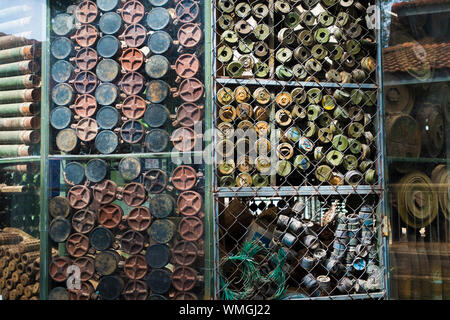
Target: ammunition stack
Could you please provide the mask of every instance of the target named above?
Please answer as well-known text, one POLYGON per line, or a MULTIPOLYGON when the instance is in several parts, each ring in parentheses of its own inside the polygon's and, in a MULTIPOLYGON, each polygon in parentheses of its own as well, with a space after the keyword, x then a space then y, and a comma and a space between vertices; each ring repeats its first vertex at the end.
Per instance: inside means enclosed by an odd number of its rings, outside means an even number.
POLYGON ((0 233, 0 268, 1 272, 0 285, 1 294, 3 300, 35 300, 39 298, 40 260, 40 241, 30 236, 19 229, 13 228, 4 228, 0 233))
POLYGON ((202 173, 190 166, 181 165, 173 169, 171 176, 165 170, 149 167, 145 160, 131 157, 127 157, 118 162, 93 159, 85 163, 72 161, 65 166, 63 175, 68 189, 65 196, 56 196, 49 202, 49 208, 52 219, 49 230, 50 238, 64 248, 50 263, 49 275, 54 282, 49 298, 54 299, 87 300, 92 299, 113 300, 117 299, 134 300, 161 299, 199 299, 204 295, 203 286, 203 241, 204 223, 203 198, 200 193, 203 189, 202 173), (73 265, 78 266, 81 272, 81 288, 64 286, 72 271, 67 269, 73 265))
MULTIPOLYGON (((39 103, 41 95, 40 65, 41 47, 39 42, 22 36, 10 34, 1 34, 0 39, 0 157, 24 157, 32 155, 39 149, 40 133, 39 103)), ((14 32, 25 29, 31 34, 32 26, 30 17, 15 19, 18 13, 16 10, 24 10, 23 14, 27 15, 26 6, 19 6, 11 4, 9 9, 2 6, 5 16, 0 30, 10 30, 14 32), (9 19, 7 12, 11 13, 9 19)))

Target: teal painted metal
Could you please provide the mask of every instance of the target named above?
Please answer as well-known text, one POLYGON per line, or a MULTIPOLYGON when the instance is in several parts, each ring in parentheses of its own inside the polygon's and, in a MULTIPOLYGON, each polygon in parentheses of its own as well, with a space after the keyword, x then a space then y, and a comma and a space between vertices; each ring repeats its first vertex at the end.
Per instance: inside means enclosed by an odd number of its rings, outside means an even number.
POLYGON ((48 0, 42 3, 42 21, 45 21, 42 27, 43 43, 41 59, 42 69, 42 89, 44 93, 41 97, 41 125, 41 136, 42 138, 40 152, 40 169, 41 173, 40 180, 40 239, 41 240, 40 253, 41 264, 40 271, 40 300, 48 300, 48 266, 50 254, 48 239, 48 195, 49 161, 48 157, 49 149, 49 115, 50 105, 48 92, 50 92, 50 35, 50 4, 51 0, 48 0))

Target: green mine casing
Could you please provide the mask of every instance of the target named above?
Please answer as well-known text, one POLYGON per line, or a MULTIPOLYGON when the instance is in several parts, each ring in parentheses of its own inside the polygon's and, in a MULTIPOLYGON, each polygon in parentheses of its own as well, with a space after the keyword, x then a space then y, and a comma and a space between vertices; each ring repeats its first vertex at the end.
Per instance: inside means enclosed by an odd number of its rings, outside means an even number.
POLYGON ((0 49, 2 50, 16 47, 20 46, 23 46, 35 43, 36 41, 24 37, 20 37, 12 35, 7 35, 3 36, 0 36, 0 49))
POLYGON ((39 142, 40 140, 40 133, 39 131, 29 130, 26 130, 22 131, 1 131, 0 134, 0 144, 34 144, 39 142))
POLYGON ((34 58, 38 58, 40 55, 40 49, 39 51, 36 45, 28 45, 26 46, 13 48, 2 50, 0 50, 0 64, 10 63, 13 62, 25 60, 31 60, 34 58))
POLYGON ((0 77, 7 77, 27 74, 34 73, 38 71, 39 71, 39 64, 35 62, 32 60, 24 60, 26 61, 12 62, 14 63, 1 64, 0 67, 0 77))
POLYGON ((16 76, 12 77, 0 78, 0 91, 8 90, 21 89, 29 89, 37 87, 40 85, 40 77, 36 75, 33 75, 29 74, 27 75, 16 76))
POLYGON ((28 130, 33 129, 33 130, 41 128, 40 127, 40 118, 35 116, 33 117, 24 117, 4 118, 0 118, 0 130, 28 130))
POLYGON ((34 89, 11 90, 9 91, 0 91, 0 104, 14 103, 25 102, 36 102, 40 100, 40 91, 39 87, 34 89))
POLYGON ((35 115, 38 111, 38 103, 26 102, 24 103, 4 104, 0 104, 0 117, 11 117, 26 116, 30 116, 35 115))
POLYGON ((8 157, 27 156, 31 156, 32 151, 31 147, 26 145, 21 144, 19 145, 0 145, 0 157, 8 157))

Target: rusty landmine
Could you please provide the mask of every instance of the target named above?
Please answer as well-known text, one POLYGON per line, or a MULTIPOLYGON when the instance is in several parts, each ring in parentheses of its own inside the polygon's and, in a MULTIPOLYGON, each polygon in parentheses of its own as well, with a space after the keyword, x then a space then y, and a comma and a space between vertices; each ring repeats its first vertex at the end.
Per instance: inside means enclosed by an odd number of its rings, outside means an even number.
POLYGON ((172 284, 175 289, 179 291, 189 291, 193 289, 197 281, 197 272, 193 269, 189 267, 181 266, 183 267, 177 267, 173 272, 171 276, 172 280, 172 284))
POLYGON ((86 208, 89 204, 91 200, 91 193, 89 189, 85 186, 81 185, 75 185, 69 190, 67 194, 67 198, 71 207, 75 209, 82 209, 86 208))
POLYGON ((72 264, 72 260, 68 257, 64 256, 56 256, 52 258, 52 260, 49 265, 49 274, 51 278, 57 282, 61 282, 66 281, 69 275, 67 273, 67 268, 72 264))
POLYGON ((96 220, 96 216, 94 212, 85 208, 74 213, 72 217, 72 226, 76 232, 84 234, 88 233, 94 228, 96 220))
POLYGON ((121 89, 125 94, 130 95, 136 95, 142 92, 145 82, 144 77, 140 73, 134 72, 129 72, 124 75, 119 83, 121 89))
POLYGON ((174 296, 174 300, 198 300, 198 297, 194 294, 190 292, 179 292, 174 296))
POLYGON ((129 48, 124 51, 123 52, 121 58, 120 56, 120 61, 122 66, 127 72, 131 72, 136 71, 141 68, 144 62, 144 54, 139 49, 135 48, 129 48))
POLYGON ((175 126, 191 127, 201 120, 203 115, 203 106, 199 106, 195 104, 191 103, 184 103, 177 108, 176 119, 172 124, 175 126))
POLYGON ((110 180, 103 180, 103 181, 92 186, 92 188, 93 198, 102 205, 108 204, 114 201, 116 197, 117 188, 117 184, 114 182, 110 180))
POLYGON ((121 15, 124 22, 128 24, 135 24, 141 21, 144 16, 145 12, 145 8, 142 3, 138 2, 140 1, 131 0, 131 1, 126 2, 120 10, 121 15))
POLYGON ((98 36, 98 32, 97 28, 91 25, 82 25, 80 29, 78 29, 76 33, 72 38, 76 41, 79 46, 84 47, 89 47, 93 45, 97 40, 98 36))
POLYGON ((178 151, 183 152, 191 151, 194 147, 196 143, 196 136, 194 131, 190 128, 184 127, 182 127, 177 129, 172 133, 171 140, 172 141, 174 146, 178 151))
POLYGON ((73 289, 68 289, 70 297, 70 300, 90 300, 91 297, 94 292, 94 288, 90 282, 86 281, 87 282, 81 282, 81 287, 79 290, 73 289))
POLYGON ((152 221, 151 214, 149 209, 145 207, 136 207, 131 210, 127 216, 127 220, 128 226, 132 229, 136 231, 144 231, 149 228, 150 225, 152 221))
POLYGON ((136 48, 142 46, 145 42, 147 37, 147 33, 146 28, 139 24, 132 24, 126 28, 122 36, 118 37, 125 41, 128 47, 132 48, 136 48))
POLYGON ((94 119, 90 118, 83 118, 83 119, 79 121, 76 125, 76 133, 78 138, 83 141, 88 142, 94 140, 97 135, 98 131, 98 127, 97 123, 94 119))
POLYGON ((68 239, 66 241, 66 249, 68 253, 72 256, 77 258, 83 256, 88 252, 89 246, 89 239, 87 236, 80 233, 75 233, 71 235, 70 235, 68 239))
POLYGON ((95 272, 95 270, 94 259, 90 257, 84 256, 85 257, 80 257, 74 260, 73 264, 78 266, 80 269, 80 280, 83 281, 87 281, 92 278, 95 272))
POLYGON ((135 120, 129 120, 125 122, 124 122, 120 129, 120 134, 122 139, 127 143, 134 144, 138 143, 143 139, 144 135, 144 129, 142 125, 142 124, 135 120))
POLYGON ((200 63, 198 59, 195 55, 191 54, 182 54, 176 61, 174 66, 176 74, 179 76, 183 78, 190 78, 195 76, 198 72, 200 68, 200 63))
POLYGON ((82 71, 76 75, 73 81, 74 86, 78 93, 83 94, 87 94, 91 93, 96 89, 98 82, 97 76, 92 72, 90 71, 82 71))
POLYGON ((76 56, 71 60, 74 60, 78 68, 83 71, 88 71, 93 69, 96 65, 98 61, 98 55, 97 51, 91 48, 87 47, 83 48, 77 52, 76 56))
POLYGON ((187 23, 182 25, 178 31, 177 35, 179 43, 183 46, 187 48, 191 48, 196 47, 199 43, 203 35, 202 31, 199 25, 197 24, 191 23, 187 23))
POLYGON ((129 279, 134 280, 139 280, 145 277, 147 273, 148 270, 146 260, 144 256, 142 255, 133 255, 131 256, 125 260, 124 265, 124 270, 125 274, 129 279))
POLYGON ((97 217, 99 224, 108 229, 110 229, 114 228, 118 226, 122 220, 123 215, 123 211, 121 207, 115 204, 108 204, 100 207, 97 212, 97 217))
POLYGON ((188 190, 194 187, 197 181, 197 172, 192 167, 185 165, 181 165, 174 169, 172 173, 172 176, 170 180, 171 182, 177 190, 184 191, 188 190))
POLYGON ((122 114, 129 119, 136 120, 142 118, 145 112, 146 108, 146 104, 145 100, 141 97, 136 95, 131 95, 133 96, 129 96, 123 101, 122 110, 122 114))
POLYGON ((195 241, 201 238, 202 237, 204 228, 203 223, 199 218, 192 216, 188 216, 183 218, 182 219, 179 223, 178 227, 178 231, 182 239, 186 240, 187 241, 195 241))
POLYGON ((180 213, 186 216, 190 216, 195 215, 200 212, 200 211, 202 207, 202 199, 201 195, 197 192, 190 190, 181 193, 178 198, 177 202, 177 206, 180 213))
POLYGON ((199 9, 198 3, 192 0, 181 0, 183 1, 179 1, 175 8, 176 15, 178 20, 183 23, 189 23, 197 19, 200 10, 199 9))
POLYGON ((204 85, 198 79, 194 78, 190 78, 182 81, 179 87, 178 96, 179 94, 180 98, 187 102, 191 102, 192 103, 197 101, 202 98, 202 97, 204 93, 204 85))
POLYGON ((78 96, 73 107, 75 113, 79 116, 85 118, 90 117, 94 115, 97 109, 97 102, 95 98, 95 97, 89 94, 83 94, 79 96, 78 96))
POLYGON ((169 179, 167 174, 168 173, 163 170, 159 169, 152 169, 146 172, 145 172, 143 176, 145 189, 150 193, 152 193, 156 194, 160 193, 166 189, 169 179))
POLYGON ((196 245, 192 242, 182 240, 182 241, 177 242, 174 246, 172 250, 172 255, 174 263, 177 264, 181 265, 186 266, 192 265, 196 260, 198 256, 198 249, 196 245))
POLYGON ((78 21, 85 24, 92 23, 97 18, 98 14, 98 10, 97 6, 94 2, 90 1, 82 1, 77 7, 75 11, 75 14, 78 21))
POLYGON ((148 289, 147 285, 145 281, 137 280, 130 280, 126 285, 124 289, 122 294, 125 300, 147 300, 148 293, 148 289))
POLYGON ((136 207, 141 205, 145 202, 146 198, 146 193, 144 185, 140 183, 135 182, 131 182, 123 187, 123 189, 121 189, 123 201, 129 206, 136 207))
POLYGON ((138 254, 143 250, 145 241, 144 236, 140 233, 136 231, 132 230, 129 230, 122 235, 120 242, 121 248, 125 253, 133 255, 138 254))

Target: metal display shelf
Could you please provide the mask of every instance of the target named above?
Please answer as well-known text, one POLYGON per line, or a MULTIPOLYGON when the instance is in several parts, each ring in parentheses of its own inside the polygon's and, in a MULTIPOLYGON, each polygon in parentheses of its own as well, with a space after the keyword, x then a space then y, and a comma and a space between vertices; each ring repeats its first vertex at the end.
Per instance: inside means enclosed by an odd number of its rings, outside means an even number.
POLYGON ((396 10, 398 12, 394 12, 399 16, 402 17, 415 16, 431 14, 441 14, 446 12, 450 12, 450 4, 448 3, 444 3, 428 4, 424 5, 420 5, 419 3, 416 7, 410 7, 400 8, 396 10))
POLYGON ((410 85, 414 85, 425 84, 442 82, 446 82, 450 80, 450 77, 446 75, 438 75, 436 76, 426 80, 422 80, 411 77, 410 79, 405 79, 397 81, 389 81, 389 80, 384 82, 384 86, 391 86, 410 85))
POLYGON ((4 158, 0 158, 0 164, 18 163, 25 162, 36 162, 40 161, 41 157, 39 156, 29 156, 27 157, 18 157, 4 158))
POLYGON ((330 88, 338 88, 359 89, 357 88, 366 89, 376 89, 379 87, 374 84, 366 84, 344 83, 318 82, 320 83, 312 82, 288 81, 265 79, 239 79, 219 77, 214 80, 218 83, 226 85, 232 84, 241 85, 251 85, 274 86, 285 86, 296 87, 300 86, 305 87, 317 87, 321 88, 325 87, 330 88))
POLYGON ((283 299, 284 300, 353 300, 374 299, 381 299, 385 297, 386 293, 383 291, 379 292, 378 292, 363 294, 339 295, 335 296, 315 297, 305 297, 301 295, 295 295, 289 296, 283 299))
POLYGON ((132 153, 120 154, 90 155, 50 155, 47 157, 51 160, 74 160, 95 159, 99 158, 106 159, 121 159, 125 157, 132 156, 138 158, 161 158, 178 157, 180 158, 187 155, 194 157, 203 156, 203 152, 199 151, 195 151, 193 152, 170 152, 148 153, 132 153))
POLYGON ((287 196, 320 195, 338 195, 361 194, 379 194, 383 192, 383 188, 380 186, 361 185, 355 186, 345 185, 347 186, 291 186, 279 187, 275 186, 263 187, 218 187, 215 191, 218 197, 231 197, 268 196, 287 196))

